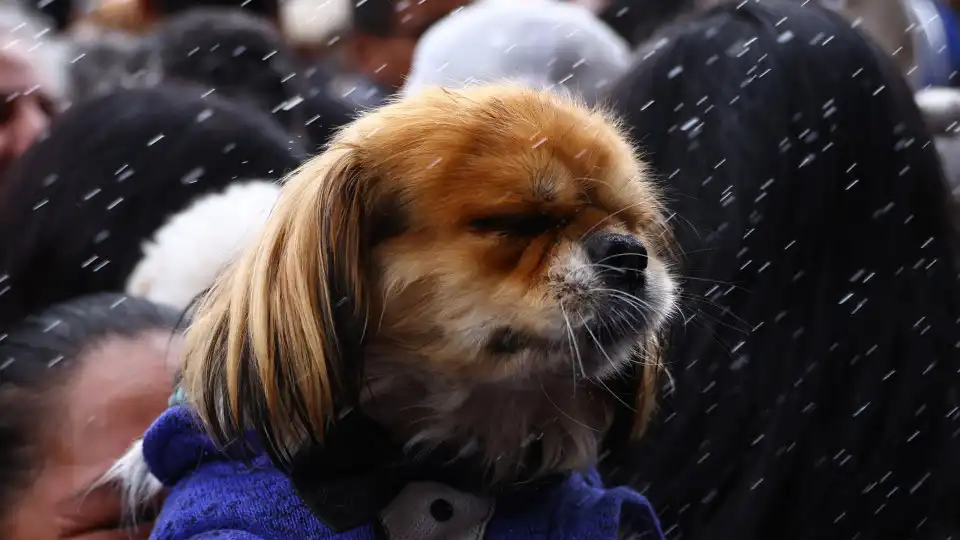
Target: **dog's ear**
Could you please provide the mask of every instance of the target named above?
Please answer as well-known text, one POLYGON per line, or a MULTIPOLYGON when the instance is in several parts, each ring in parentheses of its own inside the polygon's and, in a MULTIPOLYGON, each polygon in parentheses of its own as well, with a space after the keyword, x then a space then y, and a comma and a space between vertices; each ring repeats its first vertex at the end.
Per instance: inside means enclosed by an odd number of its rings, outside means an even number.
POLYGON ((274 210, 257 238, 220 278, 199 305, 187 338, 184 360, 184 381, 191 400, 214 439, 221 444, 244 438, 249 431, 257 432, 262 446, 281 467, 287 466, 296 452, 307 443, 322 443, 329 424, 356 404, 363 379, 360 352, 370 314, 371 285, 368 274, 372 234, 376 224, 377 179, 359 158, 358 151, 345 142, 335 142, 328 151, 305 164, 287 180, 274 210))
POLYGON ((661 340, 659 336, 653 335, 648 338, 640 362, 636 368, 638 372, 635 377, 636 385, 634 392, 633 406, 635 411, 630 423, 630 439, 640 438, 646 430, 652 418, 657 406, 657 397, 661 389, 661 377, 665 372, 661 354, 661 340))
POLYGON ((614 385, 613 391, 619 396, 616 402, 630 404, 630 407, 621 406, 617 408, 613 424, 608 431, 603 444, 605 453, 615 461, 622 452, 631 450, 630 442, 637 440, 645 433, 657 409, 657 397, 662 389, 663 375, 667 374, 661 356, 662 336, 649 336, 645 342, 642 350, 637 353, 632 372, 614 385))

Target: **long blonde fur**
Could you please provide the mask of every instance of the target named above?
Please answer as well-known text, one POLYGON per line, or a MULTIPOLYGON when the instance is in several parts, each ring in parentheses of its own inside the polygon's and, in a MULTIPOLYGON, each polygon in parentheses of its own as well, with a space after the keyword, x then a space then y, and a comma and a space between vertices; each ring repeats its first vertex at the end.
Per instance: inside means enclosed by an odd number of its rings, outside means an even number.
POLYGON ((266 438, 283 456, 298 444, 308 437, 322 436, 335 404, 335 390, 346 383, 329 367, 341 365, 330 357, 341 354, 334 313, 343 298, 359 317, 367 294, 359 267, 361 262, 360 197, 344 202, 344 181, 361 190, 360 180, 349 172, 351 150, 337 146, 300 169, 288 182, 256 245, 244 253, 234 265, 222 275, 198 306, 196 318, 186 339, 184 358, 184 384, 207 427, 223 443, 240 436, 251 413, 266 422, 266 438), (343 297, 335 298, 331 280, 339 280, 343 297), (251 395, 263 396, 263 403, 244 401, 251 395))

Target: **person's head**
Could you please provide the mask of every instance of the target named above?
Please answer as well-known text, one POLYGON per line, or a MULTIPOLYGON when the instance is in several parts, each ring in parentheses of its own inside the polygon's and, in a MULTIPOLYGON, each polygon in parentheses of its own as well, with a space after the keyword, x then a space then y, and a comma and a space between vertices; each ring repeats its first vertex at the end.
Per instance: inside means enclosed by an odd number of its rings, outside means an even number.
MULTIPOLYGON (((220 246, 199 247, 194 236, 180 234, 181 248, 172 248, 182 259, 171 260, 171 247, 158 247, 165 226, 181 213, 210 206, 196 204, 198 200, 254 178, 278 179, 298 165, 304 153, 274 121, 255 110, 211 97, 197 98, 200 89, 179 87, 120 91, 72 107, 52 127, 50 136, 32 147, 9 171, 8 189, 0 191, 0 275, 9 275, 0 288, 0 317, 6 306, 44 306, 66 298, 102 291, 130 291, 135 280, 137 295, 179 304, 179 299, 158 298, 150 294, 151 282, 163 280, 163 275, 142 276, 142 268, 162 268, 151 254, 162 253, 167 263, 192 268, 226 264, 215 255, 220 246)), ((191 216, 190 223, 212 241, 242 237, 251 217, 237 209, 191 216)), ((259 186, 228 191, 247 201, 259 186)), ((238 201, 236 209, 250 206, 238 201)))
POLYGON ((350 38, 350 58, 352 67, 386 89, 393 90, 401 87, 410 69, 415 46, 423 34, 435 23, 456 9, 470 3, 470 0, 430 0, 426 1, 404 0, 366 0, 355 2, 352 15, 352 29, 350 38))
POLYGON ((595 104, 604 96, 609 87, 630 65, 630 51, 626 43, 584 7, 558 3, 552 0, 530 0, 522 3, 502 2, 481 2, 462 9, 441 21, 423 36, 416 48, 410 73, 403 88, 405 94, 416 93, 428 86, 437 85, 455 88, 478 82, 515 81, 534 88, 569 91, 585 99, 587 103, 595 104))
POLYGON ((14 159, 25 151, 46 129, 50 119, 56 112, 58 102, 66 90, 65 76, 66 70, 65 51, 61 44, 54 42, 49 35, 49 25, 17 5, 0 4, 0 170, 4 169, 14 159))
POLYGON ((106 539, 148 538, 151 515, 124 516, 120 493, 108 485, 99 486, 99 480, 165 408, 174 382, 179 344, 177 329, 181 313, 145 300, 113 294, 101 294, 68 301, 29 316, 0 335, 0 536, 7 540, 106 539), (127 518, 140 520, 134 533, 127 518))
POLYGON ((237 9, 215 8, 196 8, 173 16, 159 25, 148 39, 146 46, 157 58, 164 78, 187 81, 207 87, 221 96, 242 101, 251 106, 272 115, 292 133, 303 132, 305 120, 298 105, 304 100, 302 78, 294 54, 288 47, 278 29, 263 19, 237 9))
POLYGON ((318 69, 311 67, 306 69, 307 80, 305 98, 302 108, 302 115, 305 119, 304 127, 309 143, 308 150, 312 151, 322 149, 339 129, 353 120, 357 115, 357 109, 345 101, 330 94, 329 83, 324 74, 318 74, 318 69))
POLYGON ((103 31, 90 35, 79 35, 72 38, 76 56, 67 69, 70 81, 70 101, 77 103, 110 93, 120 88, 146 88, 158 85, 162 80, 162 74, 158 57, 145 46, 144 40, 139 36, 117 31, 103 31))
POLYGON ((253 15, 264 18, 274 24, 280 24, 280 2, 276 0, 138 0, 141 12, 148 21, 161 21, 166 18, 197 8, 235 8, 244 10, 253 15))
POLYGON ((597 14, 599 18, 624 39, 633 45, 637 45, 641 43, 660 28, 670 23, 680 15, 694 10, 699 6, 711 0, 571 0, 572 3, 582 5, 597 14))
POLYGON ((612 99, 667 190, 676 239, 685 255, 680 269, 688 302, 684 324, 678 324, 666 357, 676 383, 658 421, 630 459, 614 463, 639 486, 645 486, 665 525, 688 538, 881 538, 931 537, 957 505, 956 474, 945 473, 957 457, 957 340, 960 317, 956 228, 938 157, 907 85, 887 56, 839 15, 811 4, 769 1, 729 4, 672 29, 639 53, 636 65, 612 90, 612 99))

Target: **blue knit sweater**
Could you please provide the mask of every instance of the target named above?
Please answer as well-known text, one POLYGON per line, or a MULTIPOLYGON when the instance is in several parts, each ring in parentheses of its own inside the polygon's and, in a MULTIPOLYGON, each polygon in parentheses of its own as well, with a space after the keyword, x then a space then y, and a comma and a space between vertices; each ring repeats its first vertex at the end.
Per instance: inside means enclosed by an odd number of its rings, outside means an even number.
MULTIPOLYGON (((170 490, 151 537, 157 540, 179 540, 216 538, 228 540, 281 540, 298 539, 375 540, 377 527, 373 522, 342 532, 335 532, 316 517, 298 496, 289 479, 272 465, 266 457, 260 455, 247 463, 231 459, 218 450, 198 426, 190 410, 177 406, 164 413, 147 432, 144 441, 144 454, 151 470, 170 490)), ((528 539, 559 540, 617 540, 620 525, 628 522, 630 530, 645 539, 663 539, 659 524, 646 498, 626 488, 603 489, 595 471, 582 474, 576 473, 555 484, 509 495, 509 500, 496 500, 496 509, 486 525, 483 537, 489 540, 528 539)))

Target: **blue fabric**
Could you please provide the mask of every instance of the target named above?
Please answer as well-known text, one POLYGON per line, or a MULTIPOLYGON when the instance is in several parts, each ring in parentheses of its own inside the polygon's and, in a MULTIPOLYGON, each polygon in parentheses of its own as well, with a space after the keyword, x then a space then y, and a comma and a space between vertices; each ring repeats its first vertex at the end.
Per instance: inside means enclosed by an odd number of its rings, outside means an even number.
MULTIPOLYGON (((199 427, 191 411, 183 407, 174 407, 165 412, 148 431, 144 439, 144 454, 151 471, 171 490, 150 537, 155 540, 221 539, 226 540, 278 540, 299 539, 374 540, 374 525, 370 524, 336 534, 318 520, 296 495, 289 479, 271 465, 267 457, 259 456, 246 463, 231 458, 219 451, 199 427)), ((570 475, 563 483, 529 492, 518 492, 497 501, 496 511, 487 528, 486 540, 573 540, 577 539, 616 540, 620 523, 627 523, 645 539, 663 539, 660 526, 647 500, 635 492, 625 488, 604 489, 596 471, 570 475)))
MULTIPOLYGON (((954 72, 960 71, 960 25, 958 22, 957 14, 951 6, 941 0, 936 0, 935 3, 943 25, 947 43, 947 47, 946 54, 948 55, 950 70, 954 72)), ((946 84, 953 86, 960 83, 955 76, 946 84)))

